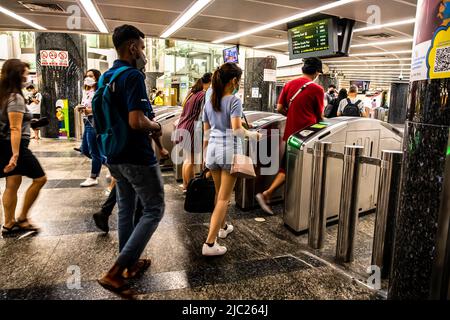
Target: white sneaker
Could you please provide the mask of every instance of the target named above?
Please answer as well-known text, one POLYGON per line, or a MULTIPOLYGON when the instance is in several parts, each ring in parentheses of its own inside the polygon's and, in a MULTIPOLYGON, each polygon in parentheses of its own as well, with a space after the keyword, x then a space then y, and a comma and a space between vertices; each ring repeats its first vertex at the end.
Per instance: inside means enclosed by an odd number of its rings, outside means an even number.
POLYGON ((88 178, 88 179, 84 181, 84 182, 79 185, 82 187, 89 187, 93 186, 98 185, 98 179, 88 178))
POLYGON ((203 244, 202 253, 202 255, 207 256, 219 256, 223 255, 227 252, 227 248, 223 246, 221 246, 216 242, 215 242, 213 247, 208 246, 205 242, 205 244, 203 244))
POLYGON ((234 228, 231 224, 227 224, 227 228, 226 230, 221 228, 219 231, 218 236, 219 238, 224 239, 231 233, 233 232, 234 228))
POLYGON ((270 215, 274 215, 273 211, 272 210, 268 205, 262 193, 258 193, 256 196, 256 199, 258 203, 263 210, 270 215))

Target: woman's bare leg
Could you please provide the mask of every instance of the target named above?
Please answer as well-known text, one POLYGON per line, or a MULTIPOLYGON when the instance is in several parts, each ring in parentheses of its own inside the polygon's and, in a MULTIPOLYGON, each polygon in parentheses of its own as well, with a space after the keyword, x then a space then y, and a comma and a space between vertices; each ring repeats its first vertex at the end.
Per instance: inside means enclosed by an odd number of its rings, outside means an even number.
POLYGON ((22 180, 22 176, 10 176, 6 178, 6 188, 2 198, 4 210, 5 218, 4 226, 7 228, 13 227, 15 223, 15 212, 17 205, 18 196, 17 194, 21 184, 22 180))
POLYGON ((182 175, 183 173, 183 186, 185 190, 186 190, 190 181, 194 176, 194 154, 190 154, 186 159, 183 164, 182 175))
POLYGON ((18 219, 19 223, 21 221, 25 221, 28 219, 28 215, 29 211, 36 200, 42 188, 45 184, 47 182, 47 178, 45 176, 37 179, 34 179, 32 183, 28 189, 25 195, 24 203, 22 211, 18 219))
MULTIPOLYGON (((206 243, 211 244, 215 242, 219 231, 222 226, 222 224, 226 217, 228 209, 228 204, 230 199, 237 179, 228 172, 226 171, 218 171, 221 172, 219 193, 218 194, 215 208, 211 218, 209 233, 207 238, 206 243)), ((218 173, 213 171, 213 179, 216 181, 218 173)))

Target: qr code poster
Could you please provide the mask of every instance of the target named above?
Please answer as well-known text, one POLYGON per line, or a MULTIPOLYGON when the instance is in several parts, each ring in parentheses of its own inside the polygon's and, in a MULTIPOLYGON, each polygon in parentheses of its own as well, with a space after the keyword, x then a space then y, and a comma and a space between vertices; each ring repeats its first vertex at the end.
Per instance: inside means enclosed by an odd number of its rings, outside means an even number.
POLYGON ((446 78, 450 78, 450 26, 442 27, 438 29, 432 42, 431 48, 428 55, 429 78, 432 79, 446 78))

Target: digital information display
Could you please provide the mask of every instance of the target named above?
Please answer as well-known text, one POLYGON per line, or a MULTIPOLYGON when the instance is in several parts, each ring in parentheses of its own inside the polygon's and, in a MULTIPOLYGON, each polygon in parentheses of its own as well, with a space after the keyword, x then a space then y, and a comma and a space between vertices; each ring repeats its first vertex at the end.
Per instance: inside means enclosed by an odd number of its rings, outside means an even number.
POLYGON ((292 52, 294 56, 303 55, 311 53, 318 53, 330 50, 329 31, 329 25, 331 21, 330 19, 325 19, 323 20, 317 21, 298 26, 290 29, 292 40, 292 52))
POLYGON ((224 62, 224 63, 231 62, 235 63, 239 63, 238 54, 238 48, 236 47, 232 47, 223 50, 224 62))

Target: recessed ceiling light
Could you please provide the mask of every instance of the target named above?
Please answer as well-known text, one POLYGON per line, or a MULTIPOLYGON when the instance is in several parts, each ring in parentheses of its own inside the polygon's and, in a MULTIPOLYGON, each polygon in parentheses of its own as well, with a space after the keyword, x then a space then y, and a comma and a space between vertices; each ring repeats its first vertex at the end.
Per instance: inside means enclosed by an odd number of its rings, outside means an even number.
POLYGON ((354 30, 355 33, 360 32, 368 31, 397 26, 410 24, 414 24, 416 19, 415 18, 411 18, 409 19, 400 21, 377 25, 372 25, 367 27, 359 28, 354 30))
POLYGON ((363 44, 359 44, 351 45, 351 48, 355 48, 371 46, 378 46, 389 45, 393 44, 393 45, 397 44, 406 43, 412 43, 413 41, 412 37, 411 39, 403 39, 391 41, 384 41, 367 43, 363 44))
POLYGON ((1 6, 0 7, 0 12, 1 12, 9 16, 30 26, 36 29, 44 31, 44 30, 48 30, 47 29, 19 15, 1 6))
POLYGON ((109 33, 108 29, 105 24, 97 8, 92 1, 93 0, 80 0, 80 1, 84 8, 86 13, 87 13, 93 23, 94 23, 98 30, 102 33, 109 33))
POLYGON ((195 16, 209 4, 212 0, 198 0, 175 20, 161 35, 160 37, 162 38, 166 38, 170 37, 170 36, 189 22, 195 16))
POLYGON ((285 45, 289 43, 288 41, 284 41, 282 42, 274 43, 270 44, 262 45, 254 47, 254 49, 260 49, 265 48, 278 46, 285 45))
MULTIPOLYGON (((362 67, 366 68, 371 67, 386 67, 390 66, 397 67, 409 67, 412 65, 409 63, 403 63, 399 64, 372 64, 363 66, 359 66, 362 68, 362 67)), ((340 68, 353 67, 354 69, 355 65, 353 64, 349 64, 345 65, 329 65, 330 68, 340 68)))
POLYGON ((221 43, 225 42, 262 31, 277 26, 309 16, 318 13, 325 11, 348 4, 353 2, 360 1, 358 0, 341 0, 337 1, 321 6, 317 7, 314 9, 302 12, 292 16, 271 22, 248 30, 243 32, 239 33, 213 41, 213 43, 221 43))
POLYGON ((398 51, 372 52, 365 53, 351 54, 348 56, 353 57, 357 57, 374 56, 383 56, 389 54, 389 55, 398 54, 403 54, 412 53, 412 50, 400 50, 402 51, 398 51))
POLYGON ((388 62, 404 60, 411 60, 411 58, 397 58, 393 59, 381 59, 363 60, 351 60, 333 61, 328 61, 324 60, 325 63, 362 63, 381 62, 388 62))

